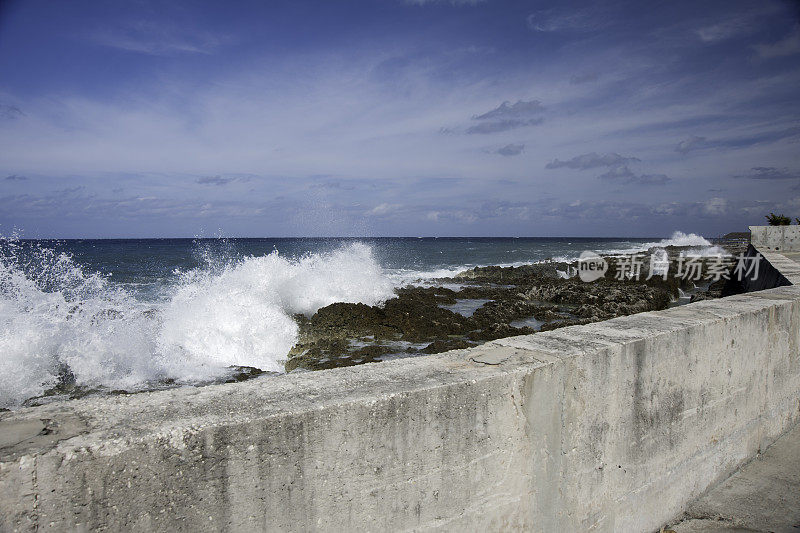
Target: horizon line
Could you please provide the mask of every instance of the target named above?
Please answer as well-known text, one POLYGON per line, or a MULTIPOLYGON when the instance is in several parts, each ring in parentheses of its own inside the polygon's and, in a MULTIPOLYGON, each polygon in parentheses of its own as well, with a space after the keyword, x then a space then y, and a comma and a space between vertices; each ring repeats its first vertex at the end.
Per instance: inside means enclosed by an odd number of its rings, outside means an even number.
MULTIPOLYGON (((53 241, 104 240, 220 240, 231 239, 244 240, 277 239, 285 240, 294 239, 420 239, 662 239, 669 238, 669 235, 623 236, 618 235, 608 236, 579 236, 575 235, 553 236, 515 236, 511 235, 487 236, 414 236, 406 235, 404 236, 257 236, 212 236, 208 237, 202 236, 187 237, 183 236, 157 237, 134 237, 130 236, 124 237, 20 237, 15 240, 27 241, 49 240, 53 241)), ((720 238, 732 233, 749 233, 747 232, 730 232, 713 236, 693 233, 705 238, 720 238)), ((0 240, 11 240, 3 237, 0 240)))

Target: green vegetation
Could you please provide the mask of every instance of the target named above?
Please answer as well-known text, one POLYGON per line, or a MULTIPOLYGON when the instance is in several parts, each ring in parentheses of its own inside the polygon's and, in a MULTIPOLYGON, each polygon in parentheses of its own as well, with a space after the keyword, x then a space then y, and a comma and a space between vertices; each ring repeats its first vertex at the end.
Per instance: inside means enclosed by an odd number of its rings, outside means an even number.
POLYGON ((771 212, 769 216, 764 217, 768 220, 769 225, 774 226, 790 225, 792 219, 782 214, 778 215, 771 212))

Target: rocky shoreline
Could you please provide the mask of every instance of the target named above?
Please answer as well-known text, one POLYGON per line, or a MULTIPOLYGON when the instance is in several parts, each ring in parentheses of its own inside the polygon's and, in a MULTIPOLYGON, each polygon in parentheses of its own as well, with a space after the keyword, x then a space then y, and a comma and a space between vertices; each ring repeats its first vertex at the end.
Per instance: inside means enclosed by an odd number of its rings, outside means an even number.
MULTIPOLYGON (((489 340, 599 321, 640 312, 664 309, 672 305, 721 296, 725 279, 712 283, 680 278, 678 257, 688 249, 668 247, 669 270, 666 276, 648 276, 652 251, 642 254, 641 272, 637 280, 618 275, 626 270, 620 257, 605 257, 610 269, 602 279, 587 283, 575 277, 565 278, 563 273, 575 268, 577 263, 545 263, 511 267, 490 266, 473 268, 454 277, 438 279, 439 286, 407 286, 397 290, 397 296, 380 306, 346 303, 336 303, 322 308, 311 317, 297 316, 301 338, 291 351, 285 366, 287 372, 298 369, 315 370, 354 365, 402 357, 418 356, 474 346, 489 340)), ((700 277, 705 278, 714 259, 705 258, 698 260, 700 277)))

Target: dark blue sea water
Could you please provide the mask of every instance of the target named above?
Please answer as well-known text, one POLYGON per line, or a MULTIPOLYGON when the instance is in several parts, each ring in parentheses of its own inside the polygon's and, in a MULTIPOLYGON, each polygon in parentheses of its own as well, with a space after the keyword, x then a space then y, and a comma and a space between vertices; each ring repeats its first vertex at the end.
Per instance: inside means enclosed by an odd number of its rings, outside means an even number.
POLYGON ((71 256, 75 263, 88 272, 96 272, 108 277, 109 281, 131 287, 152 288, 170 280, 176 272, 202 268, 211 268, 249 257, 263 256, 274 252, 287 259, 296 260, 309 255, 328 253, 354 243, 360 243, 369 247, 375 259, 388 276, 401 280, 439 276, 480 265, 516 265, 553 259, 575 259, 583 250, 614 251, 637 249, 661 240, 657 238, 642 239, 552 238, 409 238, 270 238, 248 239, 125 239, 24 241, 23 246, 46 247, 71 256))
POLYGON ((511 265, 576 258, 582 250, 617 253, 669 244, 705 246, 709 243, 696 235, 675 234, 670 239, 508 238, 249 239, 167 239, 32 241, 0 239, 0 407, 14 406, 52 386, 66 365, 81 385, 132 390, 166 378, 189 383, 213 379, 232 366, 250 366, 281 373, 288 352, 297 340, 298 329, 294 314, 311 315, 321 307, 336 302, 360 302, 376 306, 392 296, 395 288, 405 284, 436 284, 439 279, 477 265, 511 265))

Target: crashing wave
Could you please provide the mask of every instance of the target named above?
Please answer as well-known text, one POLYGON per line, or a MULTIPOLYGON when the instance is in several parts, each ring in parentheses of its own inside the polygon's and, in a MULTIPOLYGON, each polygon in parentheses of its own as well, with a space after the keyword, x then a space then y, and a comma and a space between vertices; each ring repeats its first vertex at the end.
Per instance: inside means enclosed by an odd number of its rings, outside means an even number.
POLYGON ((97 273, 87 273, 68 255, 42 246, 26 244, 14 239, 1 239, 0 248, 0 407, 14 406, 55 386, 67 368, 77 385, 128 389, 142 388, 158 380, 173 379, 182 383, 222 376, 229 366, 252 366, 267 371, 281 371, 288 352, 297 340, 298 329, 293 314, 310 315, 335 301, 376 305, 393 296, 394 283, 384 274, 368 246, 356 242, 329 253, 309 254, 294 261, 275 253, 229 261, 211 257, 206 267, 178 274, 161 301, 143 302, 97 273))

